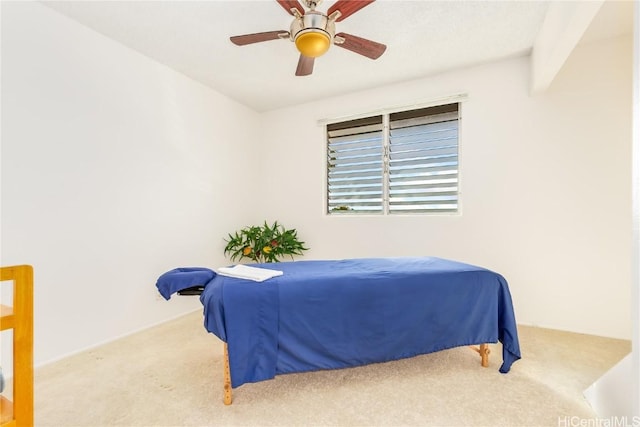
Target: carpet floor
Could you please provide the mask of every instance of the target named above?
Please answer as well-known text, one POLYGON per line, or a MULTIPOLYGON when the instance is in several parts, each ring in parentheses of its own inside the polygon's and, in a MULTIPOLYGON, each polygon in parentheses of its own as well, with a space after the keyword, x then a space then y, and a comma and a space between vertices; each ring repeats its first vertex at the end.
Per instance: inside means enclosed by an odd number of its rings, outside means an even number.
POLYGON ((490 368, 480 367, 478 354, 464 347, 402 360, 346 369, 282 375, 268 381, 244 385, 233 390, 234 400, 232 406, 222 404, 223 348, 221 341, 204 330, 201 312, 195 312, 175 320, 37 369, 35 376, 35 421, 37 426, 551 426, 566 425, 569 418, 589 420, 597 417, 581 393, 632 349, 629 341, 523 326, 518 327, 523 358, 514 364, 509 374, 500 374, 501 348, 499 344, 491 345, 490 368))

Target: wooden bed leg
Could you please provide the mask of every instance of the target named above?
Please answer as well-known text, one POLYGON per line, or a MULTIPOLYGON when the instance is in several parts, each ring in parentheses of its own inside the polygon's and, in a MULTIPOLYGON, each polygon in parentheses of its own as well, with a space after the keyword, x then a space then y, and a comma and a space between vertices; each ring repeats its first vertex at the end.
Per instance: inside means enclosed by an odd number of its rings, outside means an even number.
POLYGON ((486 344, 480 344, 479 351, 479 353, 481 357, 481 366, 486 367, 490 366, 489 365, 489 358, 490 350, 488 344, 484 343, 486 344))
POLYGON ((225 405, 231 405, 232 401, 232 392, 229 361, 228 348, 227 343, 224 343, 224 399, 223 401, 225 405))
POLYGON ((479 348, 474 346, 469 346, 472 350, 476 351, 481 357, 481 366, 486 367, 490 366, 489 365, 489 358, 490 350, 489 345, 485 343, 486 344, 481 344, 480 343, 479 348))

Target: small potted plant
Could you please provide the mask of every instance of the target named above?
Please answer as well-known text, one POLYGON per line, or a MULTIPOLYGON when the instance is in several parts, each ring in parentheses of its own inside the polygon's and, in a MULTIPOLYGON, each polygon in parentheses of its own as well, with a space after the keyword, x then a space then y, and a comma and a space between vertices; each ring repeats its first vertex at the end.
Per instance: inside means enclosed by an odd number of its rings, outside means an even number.
POLYGON ((232 261, 248 258, 257 263, 274 262, 279 262, 283 256, 289 256, 292 260, 295 255, 302 255, 304 251, 309 250, 304 246, 304 242, 299 240, 296 229, 286 229, 276 221, 270 227, 265 220, 263 226, 249 226, 228 235, 227 244, 224 250, 224 254, 229 256, 232 261))

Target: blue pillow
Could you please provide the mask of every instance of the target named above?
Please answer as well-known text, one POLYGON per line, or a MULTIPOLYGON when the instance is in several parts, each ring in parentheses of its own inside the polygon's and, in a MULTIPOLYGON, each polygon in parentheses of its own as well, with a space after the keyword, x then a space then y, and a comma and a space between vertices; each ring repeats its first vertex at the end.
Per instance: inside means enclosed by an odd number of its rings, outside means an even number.
POLYGON ((196 286, 204 286, 217 275, 213 270, 207 268, 191 267, 187 267, 185 268, 177 268, 169 271, 161 275, 156 282, 156 286, 160 294, 167 300, 169 300, 172 294, 181 290, 184 289, 196 286))

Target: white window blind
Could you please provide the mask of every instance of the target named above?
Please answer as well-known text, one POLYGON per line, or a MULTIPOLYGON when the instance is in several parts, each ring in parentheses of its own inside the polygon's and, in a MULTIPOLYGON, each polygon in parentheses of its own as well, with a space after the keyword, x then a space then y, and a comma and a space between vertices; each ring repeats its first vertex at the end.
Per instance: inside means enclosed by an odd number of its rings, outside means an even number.
POLYGON ((454 213, 458 211, 458 103, 407 111, 327 125, 328 155, 328 178, 327 205, 329 214, 342 213, 431 213, 435 212, 454 213))
POLYGON ((327 125, 328 143, 328 212, 346 212, 351 211, 367 213, 383 213, 383 191, 384 155, 383 128, 382 115, 345 122, 327 125))

